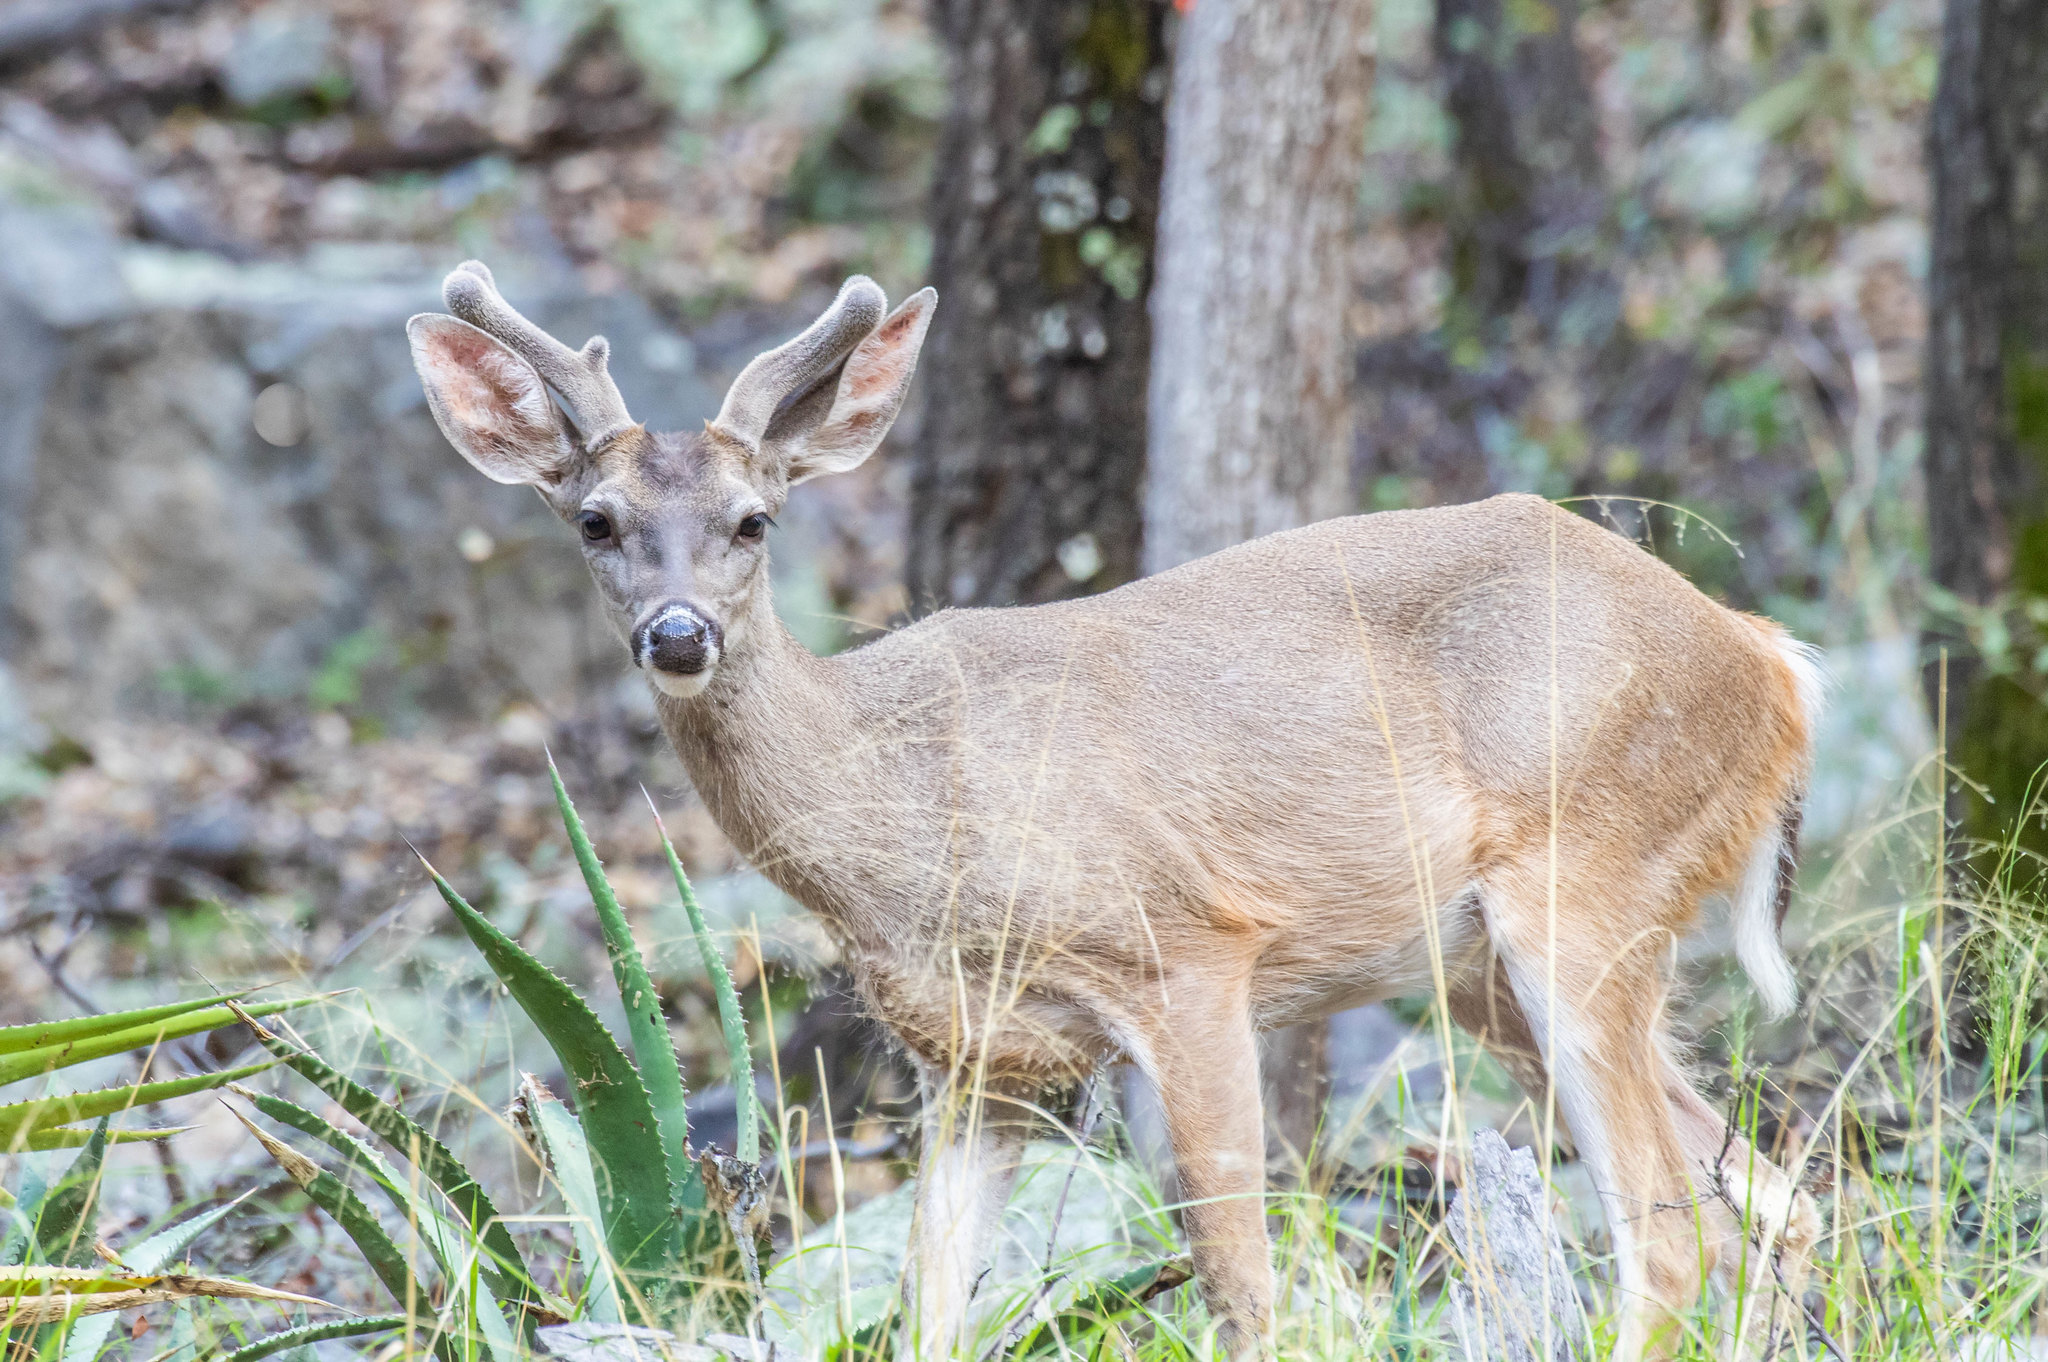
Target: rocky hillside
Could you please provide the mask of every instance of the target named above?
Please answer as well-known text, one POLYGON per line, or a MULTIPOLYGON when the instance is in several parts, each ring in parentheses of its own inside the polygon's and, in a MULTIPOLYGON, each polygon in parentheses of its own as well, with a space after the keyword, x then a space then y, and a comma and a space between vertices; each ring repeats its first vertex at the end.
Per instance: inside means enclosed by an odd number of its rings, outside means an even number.
POLYGON ((610 684, 617 672, 573 550, 535 499, 471 475, 434 431, 410 368, 401 323, 435 303, 439 275, 466 254, 488 255, 523 308, 574 341, 601 331, 613 340, 614 370, 637 415, 657 426, 691 425, 715 409, 717 384, 847 269, 915 265, 915 172, 902 199, 848 198, 854 151, 914 159, 933 74, 920 20, 886 5, 571 3, 174 0, 19 1, 0 7, 0 603, 0 653, 19 707, 63 728, 269 697, 351 708, 386 725, 420 715, 492 715, 515 699, 562 705, 610 684))

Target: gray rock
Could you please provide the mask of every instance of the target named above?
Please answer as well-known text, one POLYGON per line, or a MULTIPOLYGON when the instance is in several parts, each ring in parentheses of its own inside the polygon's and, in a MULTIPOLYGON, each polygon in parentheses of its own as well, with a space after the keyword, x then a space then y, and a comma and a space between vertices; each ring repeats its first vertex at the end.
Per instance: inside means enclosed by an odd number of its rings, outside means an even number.
POLYGON ((126 311, 132 301, 120 271, 117 239, 100 215, 84 204, 31 205, 0 199, 0 287, 49 327, 73 328, 104 320, 126 311))
MULTIPOLYGON (((0 654, 34 715, 72 729, 117 713, 171 712, 191 695, 303 697, 329 683, 360 690, 363 706, 401 727, 413 717, 490 714, 515 697, 561 706, 616 685, 624 655, 599 616, 574 540, 531 491, 494 485, 468 468, 434 428, 411 365, 402 325, 410 313, 438 308, 438 279, 454 259, 424 261, 409 252, 325 251, 297 264, 235 264, 216 257, 130 246, 107 271, 121 285, 118 298, 69 312, 0 270, 1 326, 0 399, 0 654), (300 443, 278 448, 258 436, 251 419, 258 393, 275 384, 291 385, 307 431, 300 443)), ((595 296, 508 263, 498 273, 510 298, 574 345, 599 331, 612 339, 614 374, 635 415, 658 428, 691 428, 717 408, 690 344, 633 295, 595 296)))
MULTIPOLYGON (((1057 1311, 1089 1282, 1113 1278, 1137 1265, 1180 1253, 1171 1220, 1146 1191, 1142 1173, 1129 1163, 1043 1139, 1026 1146, 1015 1188, 1002 1212, 986 1271, 980 1277, 971 1306, 975 1326, 1036 1299, 1049 1261, 1056 1276, 1042 1303, 1057 1311)), ((794 1354, 819 1356, 836 1337, 841 1318, 859 1329, 890 1311, 897 1300, 915 1213, 915 1180, 805 1231, 801 1251, 786 1251, 768 1271, 763 1333, 794 1354)))
POLYGON ((791 1348, 732 1334, 708 1334, 701 1340, 704 1346, 738 1362, 797 1362, 798 1354, 791 1348))
POLYGON ((616 1323, 576 1322, 543 1327, 536 1330, 536 1338, 544 1355, 570 1362, 658 1362, 675 1357, 682 1344, 673 1334, 654 1328, 616 1323))
POLYGON ((2000 1335, 1989 1333, 1965 1333, 1954 1337, 1951 1343, 1952 1355, 1956 1362, 2048 1362, 2048 1336, 2028 1334, 2000 1335))
POLYGON ((334 34, 331 18, 310 7, 285 3, 266 6, 249 19, 237 33, 222 74, 228 95, 237 103, 248 107, 278 96, 297 94, 312 90, 330 67, 334 34))

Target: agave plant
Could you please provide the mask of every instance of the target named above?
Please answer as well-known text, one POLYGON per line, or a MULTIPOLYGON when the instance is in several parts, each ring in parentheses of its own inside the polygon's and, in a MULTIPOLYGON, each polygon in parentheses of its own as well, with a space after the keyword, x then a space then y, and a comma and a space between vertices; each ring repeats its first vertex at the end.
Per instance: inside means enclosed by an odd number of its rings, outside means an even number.
POLYGON ((561 817, 598 918, 628 1022, 629 1053, 578 992, 472 907, 430 864, 426 867, 436 889, 517 1006, 555 1052, 572 1092, 566 1105, 527 1075, 512 1115, 544 1158, 572 1214, 584 1288, 573 1301, 548 1294, 479 1179, 439 1140, 401 1109, 308 1051, 258 1025, 257 1038, 282 1062, 340 1106, 420 1175, 403 1178, 380 1151, 291 1100, 238 1087, 236 1092, 263 1116, 319 1141, 347 1162, 339 1177, 245 1117, 244 1121, 313 1202, 337 1221, 407 1313, 296 1330, 250 1344, 228 1360, 244 1362, 321 1337, 426 1325, 439 1362, 511 1362, 539 1325, 572 1320, 672 1327, 686 1317, 732 1320, 745 1316, 757 1278, 754 1237, 766 1207, 748 1037, 736 992, 665 828, 660 841, 716 993, 738 1106, 738 1148, 732 1156, 692 1149, 684 1081, 645 962, 552 759, 549 770, 561 817), (434 1268, 430 1283, 352 1185, 365 1176, 419 1234, 434 1268))
MULTIPOLYGON (((111 1144, 166 1139, 180 1127, 110 1130, 111 1117, 154 1103, 232 1084, 272 1066, 269 1061, 225 1070, 75 1093, 49 1094, 0 1106, 0 1141, 10 1153, 78 1148, 79 1155, 53 1180, 30 1168, 15 1188, 0 1193, 0 1321, 12 1356, 92 1362, 113 1331, 114 1310, 197 1297, 256 1299, 319 1306, 324 1302, 234 1279, 167 1272, 203 1231, 220 1221, 238 1202, 199 1213, 117 1253, 98 1242, 94 1230, 106 1150, 111 1144)), ((311 998, 242 1005, 243 994, 221 994, 178 1003, 0 1029, 0 1085, 26 1083, 87 1062, 138 1051, 154 1057, 167 1043, 309 1003, 311 998)))

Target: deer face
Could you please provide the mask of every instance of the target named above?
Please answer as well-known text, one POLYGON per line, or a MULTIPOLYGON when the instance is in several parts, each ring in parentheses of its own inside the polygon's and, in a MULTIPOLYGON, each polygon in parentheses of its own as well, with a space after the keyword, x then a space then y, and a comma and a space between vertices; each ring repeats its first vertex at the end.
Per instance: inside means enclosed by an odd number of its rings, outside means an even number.
POLYGON ((550 501, 575 532, 612 623, 637 665, 660 691, 680 698, 701 692, 725 652, 741 636, 765 577, 768 532, 785 490, 760 475, 748 449, 708 431, 697 436, 633 432, 617 441, 586 477, 560 489, 550 501))
POLYGON ((734 382, 717 417, 699 434, 653 434, 632 422, 604 367, 609 348, 601 337, 572 352, 507 306, 484 266, 470 261, 448 276, 443 294, 454 316, 422 313, 407 324, 414 360, 438 425, 465 459, 496 482, 532 485, 577 535, 614 627, 656 688, 676 697, 695 696, 709 684, 721 659, 745 643, 748 622, 766 602, 766 537, 774 515, 796 482, 857 466, 878 446, 900 408, 937 297, 922 289, 887 317, 882 291, 865 277, 850 278, 831 307, 800 336, 752 361, 734 382))

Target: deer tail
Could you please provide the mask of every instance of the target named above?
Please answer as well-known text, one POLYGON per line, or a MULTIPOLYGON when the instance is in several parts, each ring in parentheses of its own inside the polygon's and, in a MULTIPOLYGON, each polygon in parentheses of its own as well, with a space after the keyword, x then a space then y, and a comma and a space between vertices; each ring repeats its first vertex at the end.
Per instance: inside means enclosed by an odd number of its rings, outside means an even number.
POLYGON ((1795 881, 1806 778, 1826 687, 1826 677, 1818 650, 1777 631, 1772 643, 1789 673, 1800 709, 1805 746, 1800 766, 1777 814, 1755 845, 1734 899, 1733 929, 1736 958, 1760 996, 1770 1018, 1787 1015, 1797 1003, 1798 985, 1782 946, 1782 929, 1795 881))

